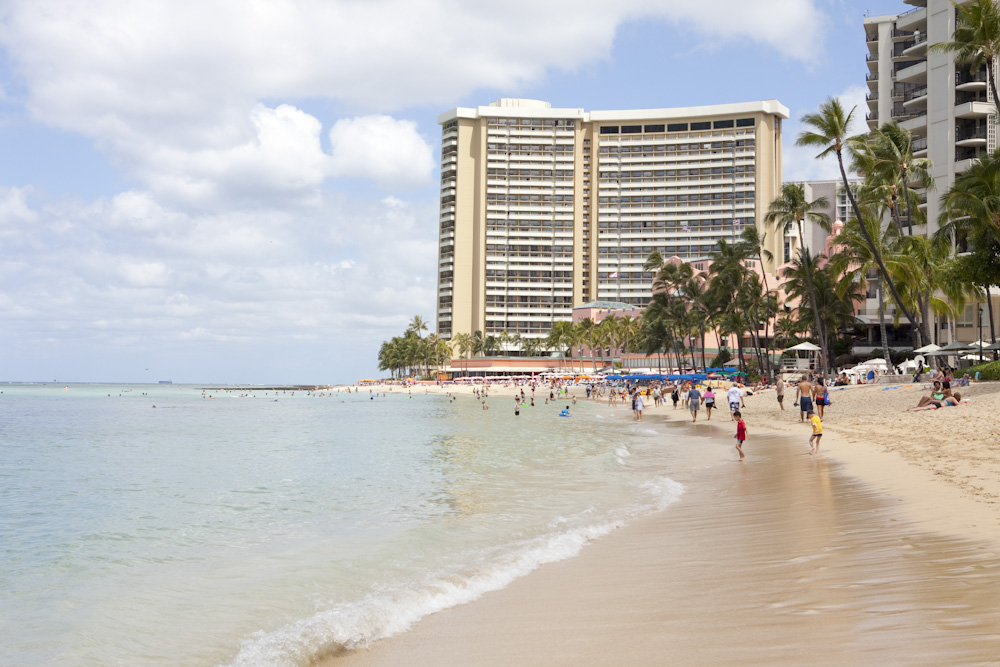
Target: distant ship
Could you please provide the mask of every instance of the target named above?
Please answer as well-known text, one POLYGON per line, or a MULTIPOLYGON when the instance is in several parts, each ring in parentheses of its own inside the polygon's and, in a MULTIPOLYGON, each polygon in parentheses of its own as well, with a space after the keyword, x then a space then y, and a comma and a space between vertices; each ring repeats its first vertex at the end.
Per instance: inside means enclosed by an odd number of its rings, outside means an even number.
POLYGON ((169 385, 172 384, 172 380, 161 380, 157 382, 160 384, 165 384, 169 385))

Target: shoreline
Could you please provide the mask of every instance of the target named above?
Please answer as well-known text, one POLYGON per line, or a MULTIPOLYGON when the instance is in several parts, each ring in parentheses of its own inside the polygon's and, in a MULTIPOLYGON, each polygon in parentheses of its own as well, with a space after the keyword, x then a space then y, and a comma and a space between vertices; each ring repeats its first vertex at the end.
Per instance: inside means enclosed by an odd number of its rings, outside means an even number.
MULTIPOLYGON (((900 501, 900 507, 909 518, 942 533, 1000 542, 1000 425, 990 425, 984 416, 1000 412, 1000 382, 984 382, 957 389, 971 403, 948 409, 911 413, 903 411, 916 403, 927 383, 895 385, 855 385, 835 389, 823 420, 824 434, 820 456, 832 457, 844 465, 848 472, 900 501)), ((786 411, 780 413, 773 388, 745 398, 749 436, 747 454, 751 456, 754 435, 801 436, 804 449, 811 429, 793 416, 794 387, 786 389, 786 411)), ((690 424, 689 412, 680 407, 675 411, 669 403, 644 410, 644 424, 675 423, 690 424)), ((474 398, 472 386, 454 386, 384 387, 384 393, 412 392, 474 398)), ((493 385, 489 390, 489 397, 511 397, 522 388, 493 385)), ((711 424, 735 428, 724 406, 711 424)), ((569 400, 587 401, 583 386, 570 388, 569 400)), ((630 409, 619 404, 614 417, 631 422, 630 409)), ((539 386, 536 397, 543 406, 543 388, 539 386)), ((697 424, 703 424, 705 412, 702 406, 697 424)))
MULTIPOLYGON (((975 599, 965 606, 970 616, 962 622, 978 631, 955 645, 938 636, 930 646, 920 632, 928 609, 937 609, 939 592, 967 585, 934 555, 970 562, 992 597, 1000 594, 1000 573, 994 564, 1000 544, 1000 506, 990 483, 958 484, 959 475, 938 474, 938 468, 956 470, 976 462, 981 476, 998 462, 990 443, 961 441, 961 423, 987 413, 1000 398, 1000 385, 982 384, 964 392, 978 408, 903 414, 901 406, 916 402, 919 391, 856 386, 835 393, 824 422, 823 448, 817 457, 807 455, 809 427, 779 412, 773 390, 746 397, 747 462, 724 461, 681 482, 693 490, 669 508, 642 518, 586 545, 578 556, 543 567, 478 600, 425 617, 404 633, 314 663, 323 666, 412 664, 604 664, 609 661, 654 665, 666 661, 729 664, 736 656, 722 657, 713 641, 733 649, 749 646, 752 664, 838 664, 869 660, 880 653, 898 663, 900 655, 928 655, 943 643, 950 646, 938 664, 962 662, 964 647, 976 654, 975 664, 1000 654, 1000 626, 990 625, 997 598, 975 599), (909 581, 915 598, 892 614, 914 615, 887 638, 876 632, 859 644, 850 633, 833 644, 820 640, 829 657, 817 661, 808 635, 830 633, 830 615, 836 628, 870 624, 873 611, 899 603, 900 590, 883 600, 853 591, 860 564, 876 579, 909 581), (802 576, 801 585, 815 575, 852 601, 839 611, 820 604, 814 613, 824 621, 809 620, 812 610, 787 619, 787 600, 759 606, 756 590, 779 588, 794 599, 787 577, 773 572, 791 569, 802 576), (745 564, 717 543, 734 542, 766 564, 767 573, 751 569, 731 579, 745 564), (901 420, 920 428, 926 446, 906 448, 891 437, 901 420), (829 549, 848 549, 861 560, 850 568, 811 566, 828 558, 829 549), (925 559, 920 577, 904 567, 914 553, 925 559), (764 501, 785 520, 780 524, 752 507, 764 501), (724 638, 714 631, 721 617, 732 620, 731 635, 724 638), (802 551, 798 532, 804 530, 818 540, 802 551), (766 638, 786 648, 780 656, 767 653, 766 638), (892 542, 891 556, 867 558, 869 549, 879 551, 892 542), (960 452, 979 448, 994 456, 963 458, 960 452), (880 418, 858 411, 858 407, 879 404, 880 418), (680 613, 649 592, 650 587, 685 611, 680 613), (922 577, 929 571, 936 584, 925 591, 922 577), (805 644, 787 639, 787 632, 802 633, 805 644), (736 494, 744 501, 731 507, 725 497, 736 494), (937 424, 942 437, 928 435, 927 426, 937 424), (748 613, 764 615, 766 624, 742 615, 748 613), (657 582, 666 575, 675 580, 666 588, 657 582), (828 543, 845 540, 851 545, 833 548, 828 543), (938 440, 962 445, 952 449, 938 440)), ((727 410, 691 426, 687 411, 668 404, 644 411, 644 423, 666 434, 731 437, 727 410)), ((421 387, 417 391, 472 397, 471 387, 421 387)), ((489 396, 510 397, 516 388, 492 387, 489 396)), ((632 421, 627 407, 617 407, 612 418, 632 421)))

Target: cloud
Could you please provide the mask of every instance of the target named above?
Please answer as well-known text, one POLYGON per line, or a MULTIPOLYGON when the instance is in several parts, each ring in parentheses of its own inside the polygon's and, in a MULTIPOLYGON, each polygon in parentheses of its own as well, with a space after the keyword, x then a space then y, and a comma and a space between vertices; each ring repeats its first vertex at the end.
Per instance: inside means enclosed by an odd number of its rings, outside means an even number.
POLYGON ((400 185, 414 187, 428 184, 435 166, 433 153, 430 147, 417 131, 416 124, 410 121, 398 121, 388 116, 378 115, 338 120, 329 132, 332 149, 331 172, 336 176, 342 177, 349 176, 369 178, 387 187, 400 185))
POLYGON ((4 259, 0 259, 0 349, 5 378, 71 377, 67 369, 77 369, 76 379, 102 379, 106 368, 118 368, 122 358, 146 359, 135 364, 170 363, 174 379, 259 381, 268 374, 277 382, 360 377, 372 371, 380 342, 400 332, 413 314, 434 312, 437 199, 411 201, 392 196, 373 202, 324 192, 316 206, 290 214, 282 209, 212 212, 181 212, 144 191, 131 191, 86 204, 51 202, 40 208, 17 205, 17 217, 5 217, 4 259), (270 360, 283 359, 294 366, 302 355, 315 360, 311 367, 269 368, 270 360), (349 346, 353 353, 335 365, 332 348, 349 346), (315 355, 289 345, 290 341, 316 346, 315 355), (241 370, 235 361, 253 359, 241 370), (49 359, 55 368, 44 370, 49 359))
POLYGON ((0 24, 0 42, 24 83, 25 105, 34 119, 91 137, 126 174, 167 200, 205 207, 241 200, 254 205, 266 199, 313 205, 324 178, 352 174, 375 179, 384 187, 411 187, 428 177, 427 147, 408 121, 377 115, 402 108, 447 104, 477 90, 513 90, 542 81, 550 69, 576 69, 609 57, 618 26, 627 21, 658 19, 701 33, 706 44, 717 46, 733 40, 760 42, 788 57, 808 61, 816 57, 822 40, 822 16, 811 0, 772 0, 766 9, 743 0, 626 0, 612 4, 590 0, 549 0, 541 12, 537 3, 515 0, 499 3, 456 3, 445 0, 281 0, 250 4, 238 0, 121 2, 112 0, 66 3, 10 0, 0 24), (318 119, 286 103, 293 99, 323 99, 359 113, 335 123, 329 133, 335 142, 332 169, 320 148, 318 119), (346 162, 353 157, 362 160, 357 171, 346 162))

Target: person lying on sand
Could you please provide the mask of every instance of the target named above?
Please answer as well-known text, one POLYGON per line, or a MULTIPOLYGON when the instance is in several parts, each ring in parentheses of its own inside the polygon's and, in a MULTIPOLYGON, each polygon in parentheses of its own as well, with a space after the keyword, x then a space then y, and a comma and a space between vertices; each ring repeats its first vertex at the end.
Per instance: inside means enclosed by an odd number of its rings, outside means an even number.
POLYGON ((918 411, 933 410, 944 407, 958 406, 961 401, 961 393, 956 393, 951 396, 942 397, 940 400, 930 399, 924 404, 924 400, 930 397, 923 397, 919 405, 908 409, 908 411, 918 411))

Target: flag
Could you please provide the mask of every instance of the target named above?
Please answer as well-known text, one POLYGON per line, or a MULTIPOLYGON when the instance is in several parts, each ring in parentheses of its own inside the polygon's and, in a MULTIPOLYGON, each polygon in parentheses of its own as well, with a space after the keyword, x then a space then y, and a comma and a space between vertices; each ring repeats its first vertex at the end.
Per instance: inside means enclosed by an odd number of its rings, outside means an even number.
POLYGON ((617 272, 614 272, 609 275, 609 278, 617 278, 618 274, 617 272))

